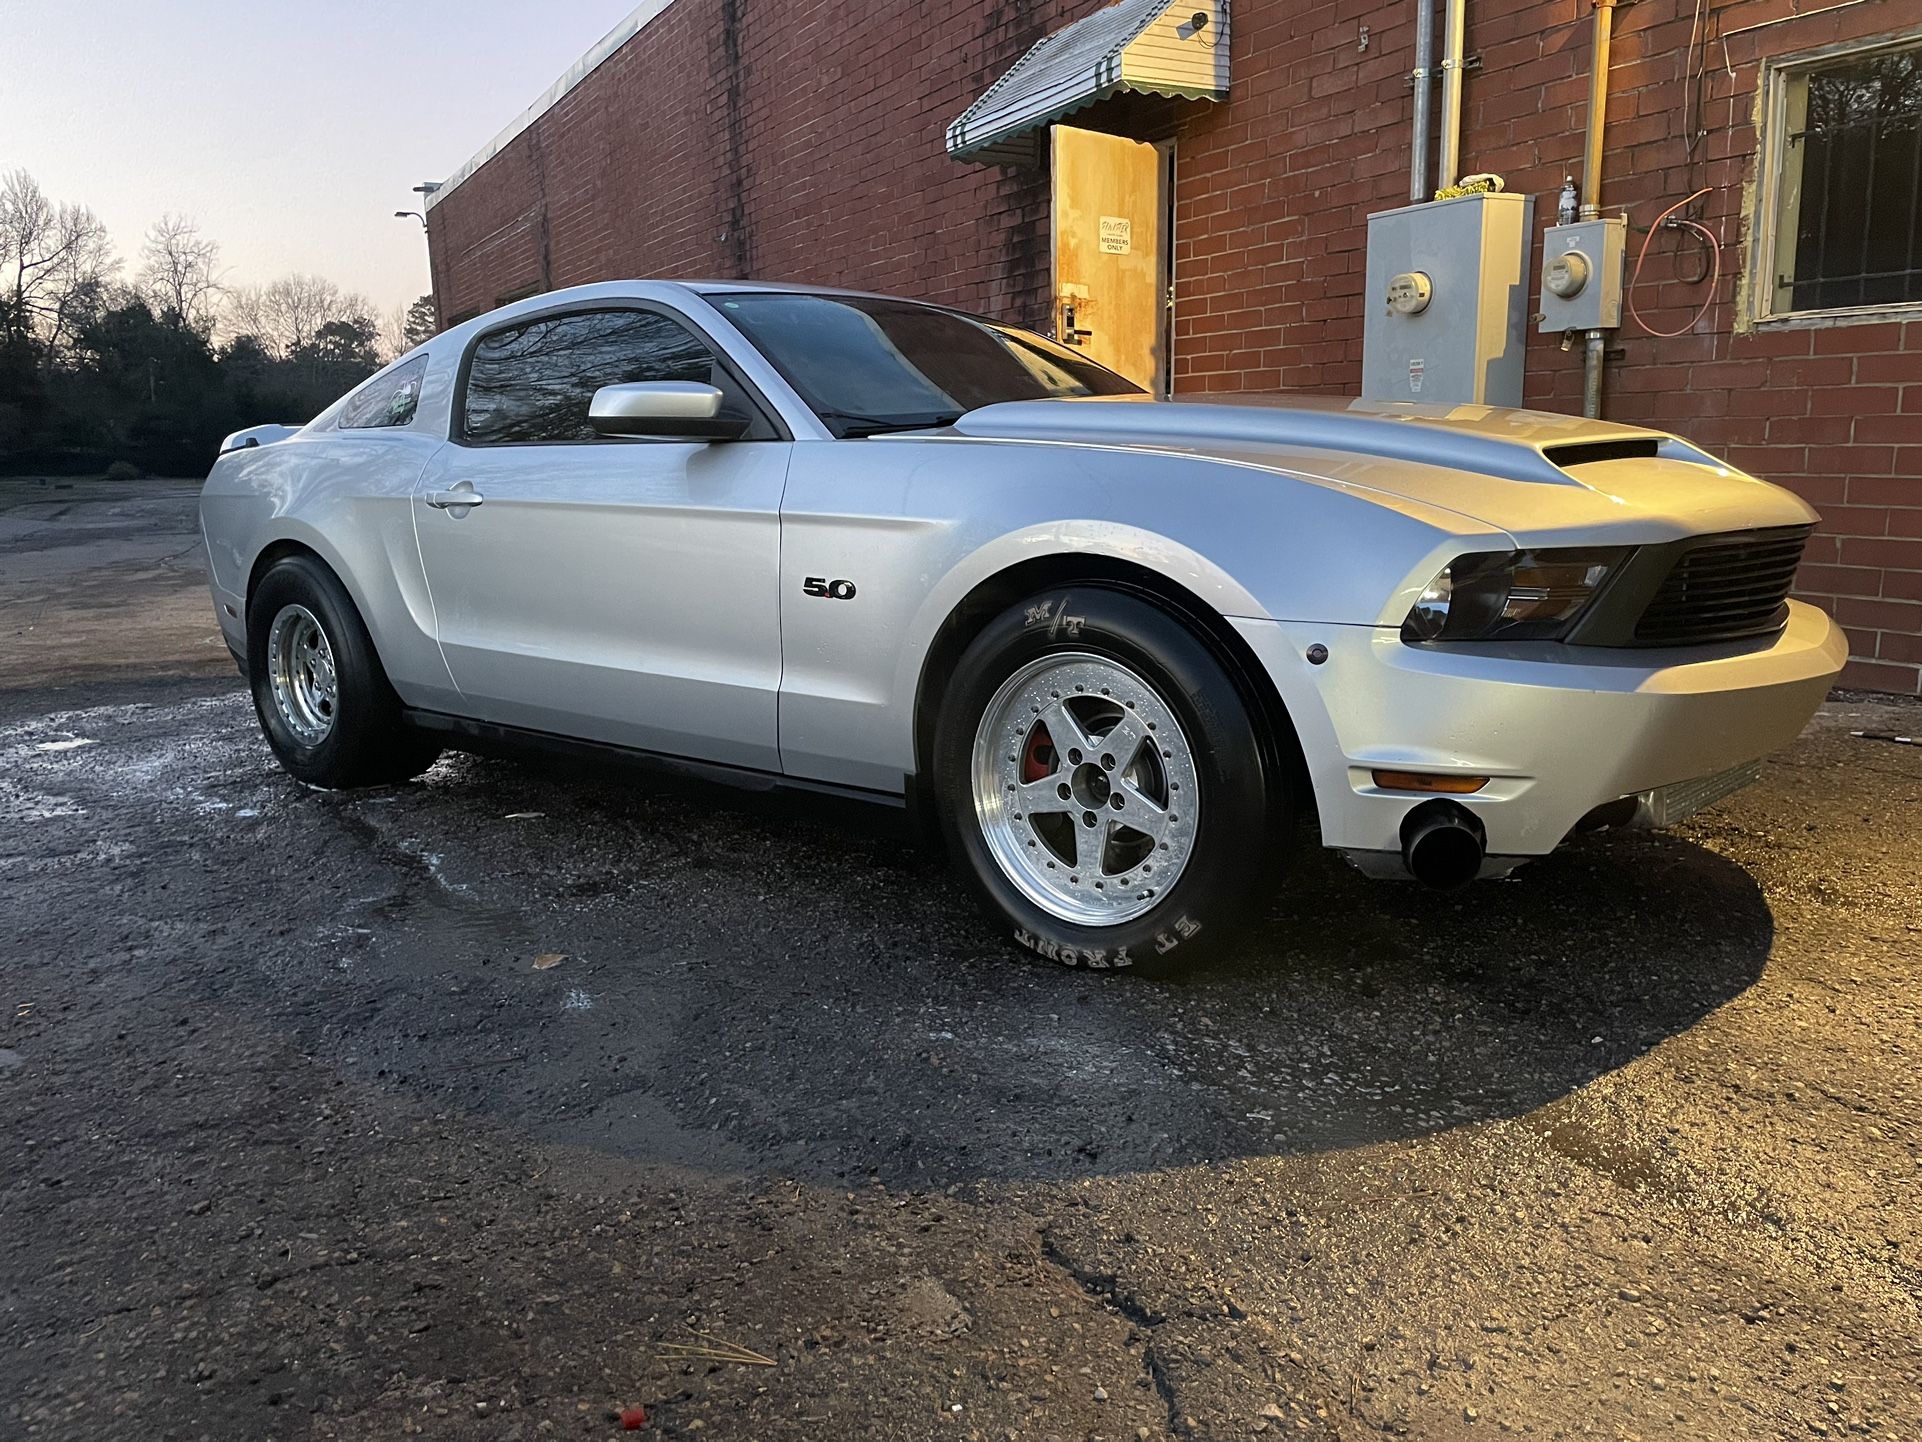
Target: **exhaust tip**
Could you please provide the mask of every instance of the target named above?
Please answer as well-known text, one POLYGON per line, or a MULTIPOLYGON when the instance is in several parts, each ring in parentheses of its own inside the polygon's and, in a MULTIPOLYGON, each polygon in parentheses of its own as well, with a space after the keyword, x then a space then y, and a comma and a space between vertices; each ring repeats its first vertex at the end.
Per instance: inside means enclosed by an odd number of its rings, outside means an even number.
POLYGON ((1426 886, 1441 892, 1461 889, 1479 875, 1485 856, 1485 833, 1480 821, 1464 808, 1452 802, 1434 801, 1413 809, 1403 823, 1403 862, 1409 874, 1426 886))

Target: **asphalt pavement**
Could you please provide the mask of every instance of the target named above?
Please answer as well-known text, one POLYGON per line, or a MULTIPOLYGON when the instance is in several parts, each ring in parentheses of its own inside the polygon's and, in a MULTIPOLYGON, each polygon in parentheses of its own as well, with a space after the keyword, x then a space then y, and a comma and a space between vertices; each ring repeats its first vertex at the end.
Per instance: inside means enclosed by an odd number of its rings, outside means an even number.
POLYGON ((1838 696, 1756 785, 1663 835, 1600 836, 1455 898, 1364 879, 1309 848, 1292 859, 1258 941, 1238 958, 1175 980, 1065 971, 1017 951, 977 914, 942 862, 872 828, 533 764, 448 756, 419 784, 347 795, 306 790, 274 766, 217 633, 201 579, 191 485, 2 482, 0 505, 0 1438, 498 1438, 620 1436, 619 1411, 645 1408, 644 1436, 773 1439, 1479 1438, 1922 1438, 1922 749, 1850 732, 1922 733, 1922 706, 1838 696), (719 1340, 766 1360, 689 1360, 719 1340))

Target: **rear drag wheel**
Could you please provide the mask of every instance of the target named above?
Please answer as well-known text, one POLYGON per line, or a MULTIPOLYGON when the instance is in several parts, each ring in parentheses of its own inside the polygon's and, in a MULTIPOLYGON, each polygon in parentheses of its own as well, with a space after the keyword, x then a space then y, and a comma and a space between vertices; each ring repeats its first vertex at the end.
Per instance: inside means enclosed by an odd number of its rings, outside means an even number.
POLYGON ((256 586, 248 608, 249 677, 257 715, 270 746, 286 770, 305 783, 328 788, 347 788, 405 781, 429 768, 440 753, 439 744, 405 724, 400 701, 384 674, 364 624, 340 581, 317 558, 299 553, 276 562, 256 586))

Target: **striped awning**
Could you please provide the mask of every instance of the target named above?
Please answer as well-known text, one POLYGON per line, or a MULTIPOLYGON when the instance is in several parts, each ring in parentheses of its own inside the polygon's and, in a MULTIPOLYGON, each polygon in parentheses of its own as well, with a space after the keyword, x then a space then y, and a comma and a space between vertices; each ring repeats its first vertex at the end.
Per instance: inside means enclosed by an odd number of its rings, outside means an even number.
POLYGON ((1125 91, 1208 100, 1226 98, 1229 80, 1229 0, 1119 0, 1041 39, 947 129, 947 150, 954 159, 1007 163, 1036 159, 1035 132, 1084 107, 1125 91))

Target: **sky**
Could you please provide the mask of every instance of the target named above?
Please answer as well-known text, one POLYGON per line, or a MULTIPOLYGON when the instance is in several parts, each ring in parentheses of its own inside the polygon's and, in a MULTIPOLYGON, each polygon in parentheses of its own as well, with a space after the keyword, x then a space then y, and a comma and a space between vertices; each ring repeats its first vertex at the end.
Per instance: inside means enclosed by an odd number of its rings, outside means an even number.
POLYGON ((381 314, 429 289, 425 239, 418 221, 393 219, 394 210, 421 208, 412 185, 448 175, 497 134, 634 7, 633 0, 20 0, 0 0, 0 172, 26 168, 54 200, 86 203, 102 219, 131 270, 147 227, 165 211, 190 215, 219 246, 228 283, 263 283, 293 270, 317 274, 367 296, 381 314))

